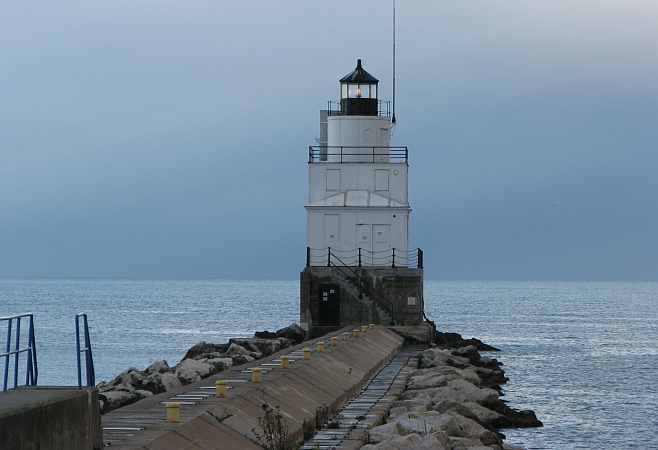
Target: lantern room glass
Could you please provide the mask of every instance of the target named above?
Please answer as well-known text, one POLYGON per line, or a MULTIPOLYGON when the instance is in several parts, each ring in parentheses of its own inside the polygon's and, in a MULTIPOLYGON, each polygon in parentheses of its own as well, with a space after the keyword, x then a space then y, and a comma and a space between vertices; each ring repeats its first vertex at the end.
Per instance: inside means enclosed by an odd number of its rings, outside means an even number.
POLYGON ((377 99, 377 84, 371 83, 341 83, 341 99, 352 98, 377 99))

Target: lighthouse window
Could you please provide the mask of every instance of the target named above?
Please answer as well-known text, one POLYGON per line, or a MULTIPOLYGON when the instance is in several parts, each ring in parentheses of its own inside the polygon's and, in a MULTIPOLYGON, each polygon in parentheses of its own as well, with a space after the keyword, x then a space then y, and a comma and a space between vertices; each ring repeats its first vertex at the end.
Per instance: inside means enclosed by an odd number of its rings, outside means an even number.
POLYGON ((389 170, 381 169, 377 169, 375 172, 375 191, 389 191, 389 170))
POLYGON ((331 169, 326 171, 326 191, 338 191, 340 188, 340 170, 331 169))

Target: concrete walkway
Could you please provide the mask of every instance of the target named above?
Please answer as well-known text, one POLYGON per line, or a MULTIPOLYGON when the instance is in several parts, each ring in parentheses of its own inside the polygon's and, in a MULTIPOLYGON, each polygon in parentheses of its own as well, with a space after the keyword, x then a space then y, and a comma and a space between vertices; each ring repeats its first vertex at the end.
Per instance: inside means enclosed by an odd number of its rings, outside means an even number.
POLYGON ((302 344, 249 364, 233 368, 196 383, 146 399, 103 416, 104 439, 113 449, 188 450, 239 450, 261 449, 252 430, 259 427, 258 419, 263 416, 262 404, 281 407, 291 438, 301 444, 304 436, 314 431, 321 416, 335 414, 348 401, 357 395, 363 385, 401 349, 402 339, 396 333, 378 326, 352 338, 350 328, 302 344), (178 423, 166 423, 164 402, 182 402, 182 421, 178 423), (225 379, 229 386, 227 398, 215 398, 215 380, 225 379), (262 384, 250 383, 251 371, 255 366, 264 371, 262 384), (281 368, 279 364, 282 355, 289 356, 291 363, 288 369, 281 368), (303 360, 303 349, 306 345, 313 350, 311 360, 303 360), (316 350, 318 341, 325 342, 326 351, 321 353, 316 350), (336 348, 330 345, 332 335, 338 337, 336 348))

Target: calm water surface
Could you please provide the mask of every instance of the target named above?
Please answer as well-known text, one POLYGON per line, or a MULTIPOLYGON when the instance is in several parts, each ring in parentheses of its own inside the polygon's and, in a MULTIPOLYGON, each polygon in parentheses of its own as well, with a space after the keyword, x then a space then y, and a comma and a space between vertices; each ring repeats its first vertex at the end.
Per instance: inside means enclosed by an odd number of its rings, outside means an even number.
MULTIPOLYGON (((529 449, 658 449, 658 283, 578 283, 426 282, 425 294, 428 314, 444 329, 478 337, 503 349, 496 357, 504 362, 511 381, 506 388, 506 397, 513 407, 535 409, 545 428, 507 431, 509 441, 529 449)), ((35 313, 41 384, 71 384, 76 383, 73 316, 78 312, 89 313, 98 380, 108 379, 130 366, 142 368, 157 358, 175 364, 190 346, 199 341, 225 342, 230 337, 250 335, 256 330, 276 329, 298 319, 298 282, 166 281, 132 281, 0 280, 0 315, 28 312, 35 313)), ((6 337, 4 327, 0 332, 0 348, 4 348, 6 337)))

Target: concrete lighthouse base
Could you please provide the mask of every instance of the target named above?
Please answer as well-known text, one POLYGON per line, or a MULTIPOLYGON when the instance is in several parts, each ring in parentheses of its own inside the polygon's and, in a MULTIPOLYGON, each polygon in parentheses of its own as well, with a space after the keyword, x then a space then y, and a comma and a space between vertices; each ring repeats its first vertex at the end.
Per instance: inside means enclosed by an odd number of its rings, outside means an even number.
POLYGON ((368 267, 346 269, 341 267, 308 267, 301 273, 300 292, 300 323, 311 338, 353 324, 377 324, 398 327, 415 327, 423 325, 423 270, 414 268, 368 267))

